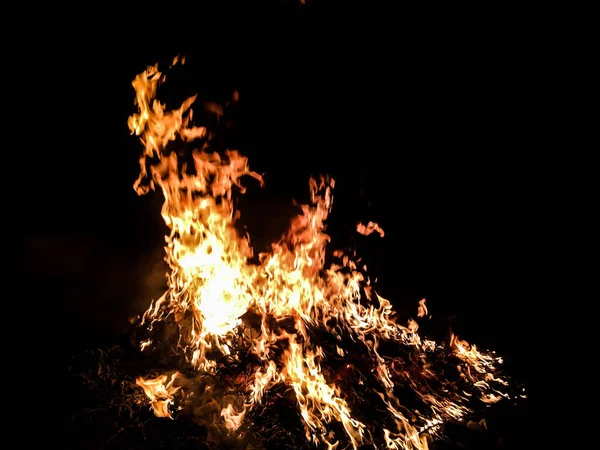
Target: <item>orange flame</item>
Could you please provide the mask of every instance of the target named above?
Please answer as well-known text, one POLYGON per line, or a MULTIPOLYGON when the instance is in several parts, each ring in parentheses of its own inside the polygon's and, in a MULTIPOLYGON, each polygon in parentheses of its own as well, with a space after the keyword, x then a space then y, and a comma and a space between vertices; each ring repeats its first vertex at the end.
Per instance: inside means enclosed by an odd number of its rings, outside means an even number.
POLYGON ((176 372, 172 374, 170 378, 166 375, 161 375, 153 379, 144 379, 139 376, 136 380, 136 384, 142 388, 149 399, 153 410, 157 417, 167 417, 173 419, 169 408, 173 403, 173 395, 181 388, 177 387, 174 387, 173 384, 180 374, 176 372))
POLYGON ((369 235, 374 232, 378 232, 381 237, 384 237, 385 234, 383 229, 376 223, 372 222, 368 222, 367 226, 359 222, 357 225, 357 232, 364 235, 369 235))
MULTIPOLYGON (((339 422, 353 448, 374 441, 374 432, 356 418, 343 392, 323 369, 324 351, 311 337, 311 329, 325 330, 338 338, 337 353, 343 358, 346 352, 340 336, 346 336, 362 346, 374 363, 373 373, 379 385, 369 387, 382 399, 392 419, 387 428, 377 431, 388 448, 425 449, 428 443, 423 435, 448 419, 461 419, 470 409, 463 404, 466 396, 441 397, 428 383, 401 373, 396 361, 380 354, 379 347, 383 341, 393 341, 411 347, 419 359, 444 346, 419 337, 417 321, 409 320, 405 326, 394 321, 391 302, 374 293, 368 279, 350 256, 338 252, 335 263, 325 266, 325 250, 330 237, 325 233, 325 222, 332 206, 334 180, 326 176, 310 180, 311 203, 302 206, 302 213, 292 221, 286 234, 272 246, 271 252, 259 255, 259 264, 251 264, 252 250, 248 237, 239 235, 234 226, 233 189, 245 191, 240 179, 248 174, 262 184, 262 177, 249 169, 247 159, 234 150, 227 150, 221 155, 209 149, 207 128, 192 125, 194 96, 184 101, 178 109, 169 111, 155 98, 158 86, 166 77, 153 65, 133 80, 139 112, 129 118, 129 129, 139 137, 145 148, 140 158, 140 174, 133 187, 140 195, 159 188, 165 196, 161 214, 171 232, 166 238, 166 260, 170 267, 167 291, 147 309, 142 321, 151 328, 157 322, 171 318, 179 327, 179 347, 198 373, 213 374, 219 370, 219 359, 225 356, 237 361, 242 351, 252 353, 260 363, 242 395, 245 407, 240 413, 230 403, 221 410, 224 427, 232 431, 239 428, 248 412, 262 402, 265 392, 276 384, 286 384, 294 391, 307 440, 333 448, 340 441, 327 430, 332 421, 339 422), (395 380, 400 375, 433 412, 426 414, 406 410, 394 394, 395 380), (169 146, 176 140, 188 143, 202 142, 187 163, 169 146), (250 332, 242 318, 248 311, 260 317, 260 326, 250 332), (419 418, 423 426, 414 425, 419 418)), ((490 387, 496 379, 492 374, 499 359, 453 337, 450 347, 464 364, 462 375, 481 391, 486 402, 501 395, 490 387)), ((176 374, 137 382, 144 390, 156 415, 171 418, 169 410, 179 389, 172 385, 177 378, 176 374)), ((379 225, 372 222, 358 225, 357 232, 385 234, 379 225)), ((418 318, 428 313, 424 298, 419 302, 418 318)), ((434 378, 433 372, 423 363, 423 377, 434 378)), ((142 342, 142 349, 152 347, 152 340, 142 342)))

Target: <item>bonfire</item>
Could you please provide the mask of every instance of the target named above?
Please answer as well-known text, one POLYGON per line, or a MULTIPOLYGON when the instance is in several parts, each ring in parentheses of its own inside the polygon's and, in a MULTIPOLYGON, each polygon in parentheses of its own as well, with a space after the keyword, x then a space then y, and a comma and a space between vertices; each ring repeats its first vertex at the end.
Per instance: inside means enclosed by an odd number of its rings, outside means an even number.
MULTIPOLYGON (((326 232, 327 219, 333 204, 335 180, 325 175, 308 180, 310 200, 290 223, 287 232, 272 244, 269 252, 255 254, 249 237, 239 231, 234 199, 243 194, 248 183, 264 184, 262 175, 250 170, 248 159, 234 149, 220 150, 213 145, 216 131, 195 121, 196 96, 187 99, 177 108, 170 110, 157 98, 159 87, 167 78, 156 64, 134 78, 136 112, 129 118, 128 126, 141 142, 140 173, 133 187, 140 196, 158 190, 164 198, 161 214, 169 231, 164 249, 168 267, 166 291, 156 299, 148 299, 150 305, 136 323, 135 344, 150 365, 127 386, 131 403, 151 409, 157 420, 184 421, 199 427, 204 442, 252 447, 376 448, 424 450, 443 435, 447 424, 486 428, 479 413, 488 406, 511 399, 514 389, 502 372, 502 359, 492 351, 484 351, 450 333, 438 342, 420 335, 419 328, 430 316, 425 298, 415 304, 413 317, 398 317, 391 302, 379 294, 359 256, 336 248, 326 232)), ((374 234, 385 240, 384 230, 374 222, 356 224, 357 234, 374 234)), ((207 105, 217 118, 223 113, 219 106, 207 105)), ((183 64, 185 60, 177 57, 172 64, 183 64)))

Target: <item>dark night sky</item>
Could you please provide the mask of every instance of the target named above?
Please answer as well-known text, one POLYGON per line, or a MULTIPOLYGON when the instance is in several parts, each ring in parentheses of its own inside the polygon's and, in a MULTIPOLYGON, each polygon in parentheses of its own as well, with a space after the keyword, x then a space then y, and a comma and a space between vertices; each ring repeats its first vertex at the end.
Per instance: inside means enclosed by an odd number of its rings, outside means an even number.
POLYGON ((55 339, 65 349, 108 342, 124 330, 127 316, 140 311, 155 294, 161 281, 162 233, 156 211, 159 195, 138 198, 131 187, 137 175, 137 156, 142 147, 127 130, 127 117, 134 111, 131 81, 147 65, 171 59, 177 53, 187 54, 188 62, 170 86, 175 97, 200 92, 202 97, 223 102, 236 87, 240 92, 240 151, 249 156, 252 169, 265 173, 267 184, 261 192, 251 186, 244 204, 249 228, 271 230, 264 220, 281 216, 281 205, 305 194, 309 175, 327 171, 338 180, 330 232, 342 242, 357 219, 378 221, 386 231, 385 239, 369 238, 362 241, 385 295, 399 305, 427 297, 433 314, 456 315, 467 336, 507 353, 526 376, 532 312, 541 301, 530 281, 534 255, 540 246, 532 223, 543 194, 534 183, 537 97, 533 70, 535 39, 522 39, 519 20, 483 12, 476 21, 457 12, 452 16, 439 12, 371 11, 290 5, 239 11, 206 9, 194 16, 175 10, 135 21, 104 13, 93 24, 85 19, 54 28, 30 55, 43 63, 34 90, 41 91, 39 119, 45 135, 36 147, 37 168, 43 171, 43 196, 27 234, 27 267, 34 275, 48 310, 60 308, 65 325, 55 339))

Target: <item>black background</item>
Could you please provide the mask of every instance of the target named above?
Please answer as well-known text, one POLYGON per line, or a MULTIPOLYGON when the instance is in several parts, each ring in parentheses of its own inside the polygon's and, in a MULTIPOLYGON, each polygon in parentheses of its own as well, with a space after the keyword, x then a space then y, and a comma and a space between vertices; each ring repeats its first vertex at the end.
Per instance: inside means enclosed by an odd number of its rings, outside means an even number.
POLYGON ((505 355, 511 371, 535 391, 531 373, 536 364, 534 330, 535 312, 544 302, 537 282, 541 247, 538 214, 546 207, 547 197, 538 176, 540 169, 539 128, 545 105, 539 91, 543 78, 536 69, 536 59, 544 45, 544 36, 528 31, 535 19, 523 12, 487 9, 482 11, 382 9, 356 4, 272 2, 240 6, 221 1, 220 6, 147 10, 139 16, 119 11, 98 11, 58 22, 40 37, 28 55, 41 63, 27 76, 36 95, 35 121, 43 135, 34 147, 38 198, 32 206, 26 234, 26 267, 33 281, 30 292, 41 300, 42 313, 55 318, 47 344, 67 357, 77 349, 108 344, 127 331, 129 317, 139 314, 162 289, 164 276, 159 193, 139 198, 133 190, 141 144, 127 130, 127 117, 134 113, 132 79, 147 66, 184 53, 188 63, 167 77, 167 100, 173 102, 197 91, 203 99, 225 102, 236 88, 240 94, 237 143, 253 170, 264 173, 266 184, 261 190, 251 179, 240 203, 243 219, 259 249, 283 230, 290 201, 307 196, 309 176, 328 172, 338 181, 329 228, 335 246, 349 244, 356 221, 376 221, 386 230, 386 237, 357 238, 383 295, 403 311, 416 312, 416 301, 425 296, 432 315, 445 318, 462 337, 505 355))

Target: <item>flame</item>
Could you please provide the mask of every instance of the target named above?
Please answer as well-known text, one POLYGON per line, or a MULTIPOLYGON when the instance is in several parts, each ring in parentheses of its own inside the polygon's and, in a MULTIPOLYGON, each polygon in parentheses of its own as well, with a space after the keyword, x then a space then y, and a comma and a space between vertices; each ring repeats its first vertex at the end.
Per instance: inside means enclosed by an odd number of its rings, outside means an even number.
POLYGON ((427 316, 428 312, 428 310, 426 304, 426 299, 422 298, 419 302, 417 315, 419 318, 427 316))
POLYGON ((162 417, 173 418, 169 409, 169 408, 173 403, 173 395, 181 388, 172 386, 180 374, 176 372, 171 375, 170 379, 167 375, 161 375, 153 379, 146 379, 139 377, 136 380, 136 384, 142 388, 149 399, 153 410, 157 417, 162 417))
POLYGON ((364 235, 369 235, 373 233, 373 232, 377 232, 382 238, 385 235, 384 230, 376 223, 371 221, 366 225, 359 223, 357 225, 357 232, 364 235))
MULTIPOLYGON (((262 176, 249 169, 247 158, 232 149, 219 153, 210 148, 211 133, 204 127, 192 125, 194 96, 184 101, 179 108, 169 111, 155 97, 165 77, 155 64, 134 79, 138 111, 127 122, 132 133, 139 136, 144 148, 140 160, 140 174, 133 187, 140 196, 152 190, 160 190, 165 198, 161 213, 171 233, 166 238, 166 260, 170 268, 167 291, 148 308, 141 321, 151 331, 157 324, 170 321, 178 326, 177 348, 197 374, 215 375, 228 364, 239 363, 243 355, 251 354, 255 361, 249 380, 237 394, 242 397, 243 410, 229 403, 221 408, 222 425, 231 432, 239 429, 250 412, 261 404, 268 390, 277 385, 286 385, 293 391, 308 441, 334 448, 342 437, 355 448, 378 440, 393 449, 427 449, 426 433, 432 434, 446 420, 461 420, 470 410, 467 405, 472 393, 451 391, 428 364, 428 355, 450 351, 455 355, 460 375, 480 396, 484 403, 503 397, 496 387, 502 379, 493 377, 500 360, 453 336, 449 347, 420 337, 417 322, 411 319, 403 325, 394 320, 391 302, 377 294, 354 258, 336 250, 333 264, 325 265, 326 247, 329 241, 324 226, 333 202, 334 180, 326 175, 309 181, 310 199, 279 241, 274 243, 270 252, 259 255, 258 263, 252 261, 253 251, 248 238, 236 232, 233 193, 246 190, 240 180, 248 175, 263 184, 262 176), (372 364, 368 388, 381 400, 391 419, 377 431, 359 419, 340 385, 350 373, 359 374, 348 359, 357 345, 372 364), (337 357, 347 361, 335 377, 323 366, 329 357, 313 336, 318 329, 334 337, 337 357), (402 358, 385 356, 379 349, 387 341, 408 347, 419 374, 404 371, 402 358), (410 386, 428 410, 421 412, 408 410, 395 395, 396 384, 410 386), (195 146, 190 158, 171 148, 178 142, 195 146), (340 423, 346 437, 336 436, 329 430, 332 422, 340 423), (254 325, 245 322, 246 313, 258 318, 254 325)), ((180 390, 173 384, 180 374, 149 379, 137 378, 157 416, 171 417, 169 410, 180 390)), ((383 229, 375 223, 357 224, 358 233, 384 235, 383 229)), ((417 316, 424 317, 428 312, 424 299, 419 302, 417 316)), ((222 116, 223 110, 210 103, 204 108, 222 116)), ((142 350, 154 347, 150 338, 141 344, 142 350)))
POLYGON ((232 404, 228 404, 227 407, 223 408, 221 412, 221 416, 225 423, 226 428, 231 431, 235 431, 239 428, 243 421, 245 416, 246 410, 245 408, 239 413, 235 411, 232 404))

